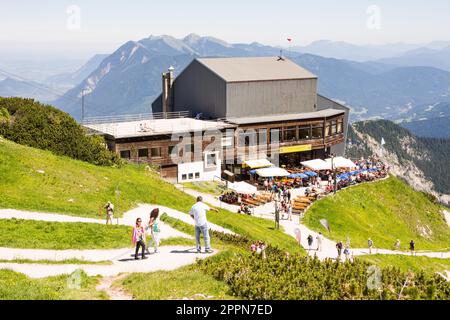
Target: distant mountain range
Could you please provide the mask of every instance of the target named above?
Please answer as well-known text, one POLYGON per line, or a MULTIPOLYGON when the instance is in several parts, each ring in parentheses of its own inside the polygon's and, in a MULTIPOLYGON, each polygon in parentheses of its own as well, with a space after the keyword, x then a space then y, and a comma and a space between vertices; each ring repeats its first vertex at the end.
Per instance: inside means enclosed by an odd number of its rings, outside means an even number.
POLYGON ((43 90, 41 84, 36 82, 22 81, 8 77, 0 81, 0 96, 5 97, 16 97, 33 98, 38 100, 42 102, 48 102, 54 100, 57 96, 48 90, 43 90))
MULTIPOLYGON (((256 43, 244 44, 231 44, 219 39, 191 34, 181 40, 170 36, 153 36, 137 41, 128 41, 113 53, 103 59, 97 68, 75 87, 67 92, 65 96, 55 101, 54 104, 79 119, 81 90, 86 88, 85 95, 86 115, 93 116, 151 112, 150 103, 161 92, 161 75, 170 65, 174 65, 176 75, 196 57, 260 56, 273 56, 278 54, 281 49, 256 43)), ((330 58, 309 54, 301 54, 284 51, 292 60, 319 76, 319 92, 331 98, 345 103, 353 108, 353 120, 381 117, 397 120, 413 108, 450 101, 450 72, 430 67, 399 67, 379 62, 360 62, 330 58)), ((445 114, 450 115, 450 110, 446 110, 445 114)))
POLYGON ((97 69, 100 64, 105 58, 109 56, 109 54, 97 54, 90 59, 82 66, 74 72, 70 73, 70 72, 54 75, 49 77, 44 81, 46 84, 62 86, 68 86, 72 87, 77 85, 89 76, 93 71, 97 69))
POLYGON ((357 45, 341 41, 319 40, 305 46, 295 46, 290 49, 300 53, 307 53, 331 58, 351 60, 359 62, 363 62, 393 57, 402 55, 408 52, 422 48, 434 50, 440 50, 445 47, 450 46, 450 41, 438 41, 425 44, 412 44, 398 43, 379 45, 357 45))
POLYGON ((378 60, 378 62, 385 64, 397 66, 428 66, 450 71, 450 45, 440 49, 420 48, 409 51, 401 55, 395 57, 391 57, 378 60))

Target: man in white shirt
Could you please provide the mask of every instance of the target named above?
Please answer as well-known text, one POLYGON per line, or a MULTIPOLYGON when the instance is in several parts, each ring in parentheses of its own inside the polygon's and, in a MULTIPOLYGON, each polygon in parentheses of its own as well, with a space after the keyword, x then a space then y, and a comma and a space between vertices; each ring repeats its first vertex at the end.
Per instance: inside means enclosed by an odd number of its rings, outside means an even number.
POLYGON ((201 247, 200 238, 202 232, 205 244, 205 253, 212 253, 211 247, 206 215, 206 211, 212 210, 218 212, 218 210, 214 208, 211 208, 201 201, 203 200, 201 196, 198 196, 196 204, 193 205, 188 214, 195 220, 195 233, 197 253, 201 253, 201 247))

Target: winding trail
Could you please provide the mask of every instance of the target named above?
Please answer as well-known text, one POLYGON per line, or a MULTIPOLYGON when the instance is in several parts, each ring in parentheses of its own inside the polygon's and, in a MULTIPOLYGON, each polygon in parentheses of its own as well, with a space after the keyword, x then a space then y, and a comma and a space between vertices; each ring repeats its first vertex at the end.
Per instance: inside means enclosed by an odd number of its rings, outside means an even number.
MULTIPOLYGON (((70 274, 79 269, 83 270, 90 276, 100 275, 106 277, 115 277, 122 273, 145 272, 151 272, 159 270, 173 270, 193 263, 198 259, 204 259, 212 254, 198 254, 195 248, 184 246, 160 246, 159 253, 149 255, 147 260, 134 260, 134 248, 95 250, 52 250, 8 248, 0 248, 0 259, 12 261, 22 259, 39 261, 39 260, 62 261, 72 259, 95 262, 104 261, 111 261, 113 265, 65 264, 18 263, 10 262, 0 263, 0 269, 9 269, 23 273, 33 278, 39 278, 63 274, 70 274)), ((12 219, 10 218, 59 222, 104 223, 104 220, 63 215, 50 213, 32 212, 8 209, 0 209, 0 219, 12 219)), ((138 216, 144 221, 148 221, 150 211, 156 207, 160 208, 160 212, 191 225, 194 225, 194 220, 187 214, 164 206, 145 204, 140 204, 135 208, 125 213, 123 217, 117 220, 120 225, 133 226, 138 216)), ((176 237, 194 238, 192 235, 188 235, 175 229, 161 221, 160 225, 161 231, 161 240, 176 237)), ((210 229, 224 233, 233 234, 233 232, 220 226, 210 223, 210 229)), ((108 281, 101 284, 108 288, 108 281)), ((115 294, 112 289, 111 294, 115 294)))
MULTIPOLYGON (((285 233, 297 239, 298 232, 300 232, 300 242, 303 248, 312 256, 316 256, 322 260, 327 258, 336 259, 337 257, 336 242, 327 238, 322 235, 322 247, 320 251, 317 250, 317 240, 318 232, 314 231, 310 229, 302 223, 298 215, 294 215, 292 221, 281 219, 280 225, 285 233), (307 242, 307 238, 310 233, 314 239, 311 251, 307 242)), ((227 209, 232 212, 237 212, 238 206, 225 203, 220 201, 217 196, 196 191, 182 186, 177 186, 180 190, 194 197, 201 195, 206 202, 216 207, 221 207, 227 209)), ((274 221, 274 203, 271 202, 254 208, 254 216, 274 221)), ((432 258, 450 258, 450 252, 424 252, 416 251, 415 256, 424 256, 432 258)), ((372 254, 412 255, 411 252, 372 248, 372 254)), ((351 256, 368 255, 369 251, 368 248, 350 248, 351 256)), ((299 196, 303 196, 306 188, 298 188, 292 190, 292 198, 299 196)))
MULTIPOLYGON (((40 278, 64 274, 71 274, 78 269, 80 269, 90 276, 100 275, 106 277, 111 277, 116 276, 122 273, 151 272, 161 270, 173 270, 186 265, 192 264, 198 259, 203 259, 216 253, 211 254, 197 253, 195 248, 184 246, 162 246, 157 254, 151 253, 146 260, 134 260, 134 249, 130 248, 126 248, 118 250, 88 250, 88 252, 81 251, 71 256, 71 250, 39 250, 38 254, 34 251, 27 250, 27 252, 22 251, 22 258, 34 260, 46 259, 51 260, 63 260, 63 255, 66 259, 73 258, 82 258, 87 261, 99 261, 99 259, 112 261, 112 265, 67 264, 49 264, 27 263, 23 264, 17 263, 0 263, 0 269, 8 269, 25 274, 30 277, 35 278, 40 278)), ((25 249, 6 249, 12 251, 25 249)), ((2 255, 2 251, 0 251, 1 258, 5 259, 2 255)))

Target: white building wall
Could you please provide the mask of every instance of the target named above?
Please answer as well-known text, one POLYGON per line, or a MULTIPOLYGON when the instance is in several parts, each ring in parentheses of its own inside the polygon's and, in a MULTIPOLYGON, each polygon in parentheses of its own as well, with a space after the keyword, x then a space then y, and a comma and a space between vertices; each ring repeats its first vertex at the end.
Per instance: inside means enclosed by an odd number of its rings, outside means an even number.
POLYGON ((208 166, 206 160, 207 154, 203 154, 203 161, 196 162, 182 163, 178 164, 178 183, 186 182, 201 181, 212 181, 216 178, 221 176, 221 160, 219 156, 218 152, 211 152, 216 154, 216 165, 212 166, 212 165, 208 166))

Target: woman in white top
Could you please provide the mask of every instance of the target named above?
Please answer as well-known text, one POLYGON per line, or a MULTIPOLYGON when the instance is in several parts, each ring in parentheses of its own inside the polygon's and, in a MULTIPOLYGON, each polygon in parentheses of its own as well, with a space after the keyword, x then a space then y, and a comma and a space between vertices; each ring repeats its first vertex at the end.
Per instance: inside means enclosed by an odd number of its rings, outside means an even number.
POLYGON ((154 247, 154 253, 158 253, 158 247, 160 242, 159 235, 160 231, 159 226, 159 220, 160 222, 159 215, 159 208, 156 208, 151 211, 149 223, 146 230, 150 229, 152 238, 151 239, 147 245, 147 251, 149 251, 149 248, 153 243, 154 247))

